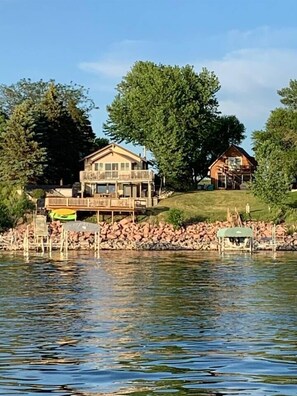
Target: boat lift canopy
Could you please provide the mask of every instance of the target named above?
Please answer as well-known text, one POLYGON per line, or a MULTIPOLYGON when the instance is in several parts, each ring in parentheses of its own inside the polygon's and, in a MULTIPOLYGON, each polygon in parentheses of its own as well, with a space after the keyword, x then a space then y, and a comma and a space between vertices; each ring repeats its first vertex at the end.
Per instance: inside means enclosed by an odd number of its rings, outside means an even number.
POLYGON ((251 228, 245 227, 233 227, 231 228, 223 228, 218 230, 217 235, 218 238, 239 238, 237 237, 244 238, 252 238, 253 236, 253 231, 251 228))

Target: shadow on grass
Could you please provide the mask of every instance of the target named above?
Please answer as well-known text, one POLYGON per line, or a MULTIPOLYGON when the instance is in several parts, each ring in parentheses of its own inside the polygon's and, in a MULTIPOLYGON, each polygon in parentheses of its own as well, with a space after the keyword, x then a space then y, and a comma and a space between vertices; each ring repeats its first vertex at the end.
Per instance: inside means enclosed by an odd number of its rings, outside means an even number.
POLYGON ((287 204, 288 207, 292 209, 297 209, 297 201, 293 201, 295 202, 291 202, 287 204))
POLYGON ((207 217, 205 216, 193 216, 195 217, 188 218, 184 223, 185 226, 191 225, 197 223, 201 222, 205 222, 207 219, 207 217))
POLYGON ((158 207, 150 208, 146 210, 146 216, 157 216, 162 213, 167 212, 169 209, 169 207, 162 206, 164 207, 159 206, 158 207))

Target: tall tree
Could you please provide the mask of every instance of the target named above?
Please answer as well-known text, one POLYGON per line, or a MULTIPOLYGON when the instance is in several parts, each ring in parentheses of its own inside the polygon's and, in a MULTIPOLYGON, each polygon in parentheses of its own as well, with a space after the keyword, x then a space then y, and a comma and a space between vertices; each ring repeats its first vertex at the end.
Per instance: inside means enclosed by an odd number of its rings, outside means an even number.
POLYGON ((284 108, 277 108, 272 111, 266 124, 265 130, 254 132, 253 136, 255 155, 259 165, 255 175, 255 180, 253 187, 255 194, 261 197, 263 201, 279 207, 284 207, 288 191, 293 179, 297 174, 297 88, 296 81, 291 79, 289 88, 284 88, 278 91, 282 98, 281 102, 286 105, 284 108))
POLYGON ((198 174, 205 173, 205 167, 201 162, 201 157, 209 159, 211 153, 204 151, 208 148, 207 141, 211 133, 218 134, 212 125, 218 121, 218 102, 215 95, 220 88, 219 82, 215 74, 204 69, 198 75, 190 65, 182 67, 175 66, 157 65, 152 62, 137 62, 117 87, 117 94, 111 105, 107 107, 109 117, 104 127, 104 132, 113 139, 119 142, 123 141, 144 146, 152 152, 161 175, 163 175, 179 188, 186 188, 192 185, 193 181, 198 174))
POLYGON ((89 118, 89 112, 95 108, 93 101, 87 97, 87 92, 83 87, 71 84, 65 85, 57 83, 53 80, 47 82, 42 80, 35 82, 24 79, 10 86, 0 85, 0 110, 8 117, 12 117, 15 109, 23 102, 29 100, 31 104, 31 109, 30 113, 34 120, 34 139, 47 151, 47 163, 44 169, 44 173, 39 177, 38 181, 42 183, 50 183, 57 184, 62 178, 65 183, 72 183, 78 179, 79 166, 79 162, 83 157, 91 152, 94 146, 95 135, 92 129, 89 118))
POLYGON ((40 80, 35 82, 30 79, 21 79, 15 84, 8 85, 0 84, 0 109, 9 116, 15 107, 27 99, 31 100, 33 105, 39 103, 51 86, 55 86, 57 95, 66 107, 72 105, 72 109, 78 108, 82 110, 84 114, 89 114, 92 110, 96 108, 94 102, 88 96, 89 92, 82 86, 73 83, 67 84, 56 83, 53 79, 48 81, 40 80))
POLYGON ((32 106, 31 102, 27 100, 15 107, 13 112, 8 120, 0 137, 0 149, 1 153, 0 166, 0 177, 1 181, 5 181, 18 186, 22 187, 29 182, 34 182, 38 176, 42 174, 45 163, 45 158, 46 150, 39 145, 35 138, 34 129, 35 125, 31 110, 32 106))

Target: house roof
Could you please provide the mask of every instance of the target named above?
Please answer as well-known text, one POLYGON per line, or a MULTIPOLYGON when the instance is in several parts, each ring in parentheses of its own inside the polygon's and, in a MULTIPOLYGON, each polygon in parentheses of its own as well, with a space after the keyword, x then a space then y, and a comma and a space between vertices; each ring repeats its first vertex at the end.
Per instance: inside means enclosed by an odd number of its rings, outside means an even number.
POLYGON ((231 144, 222 154, 218 156, 216 160, 209 166, 209 169, 213 167, 222 156, 232 147, 233 147, 242 155, 247 158, 248 161, 254 166, 258 165, 254 157, 250 156, 243 148, 234 144, 231 144))
POLYGON ((83 160, 88 159, 94 157, 98 157, 102 156, 100 154, 104 155, 104 152, 112 152, 117 148, 125 152, 128 157, 131 157, 138 161, 140 160, 145 162, 149 162, 146 158, 139 156, 131 151, 115 143, 112 143, 108 145, 84 157, 83 160))

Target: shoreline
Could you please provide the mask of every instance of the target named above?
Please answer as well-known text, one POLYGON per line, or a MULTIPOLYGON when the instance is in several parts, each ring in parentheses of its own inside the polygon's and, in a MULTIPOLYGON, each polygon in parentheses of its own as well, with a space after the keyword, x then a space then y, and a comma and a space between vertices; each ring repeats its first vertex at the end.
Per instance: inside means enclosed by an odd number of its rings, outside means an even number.
MULTIPOLYGON (((144 223, 133 223, 131 219, 126 218, 118 222, 112 224, 103 222, 100 223, 100 250, 127 250, 160 251, 164 250, 173 251, 218 251, 218 243, 216 235, 219 228, 231 227, 230 222, 218 222, 213 223, 201 222, 189 225, 176 230, 169 224, 161 222, 157 225, 146 222, 144 223)), ((32 243, 34 239, 34 234, 33 225, 28 225, 24 224, 17 227, 17 228, 0 234, 0 251, 20 251, 24 249, 24 234, 29 227, 29 239, 32 243)), ((274 227, 273 223, 249 221, 243 223, 243 226, 252 228, 254 233, 254 242, 255 250, 273 250, 270 243, 274 227)), ((283 251, 297 251, 297 232, 292 233, 288 231, 287 227, 283 224, 275 226, 275 233, 277 245, 276 250, 283 251)), ((94 235, 87 233, 78 233, 69 232, 69 250, 94 250, 94 235)), ((53 250, 59 249, 62 224, 59 220, 49 223, 49 232, 53 250)))

